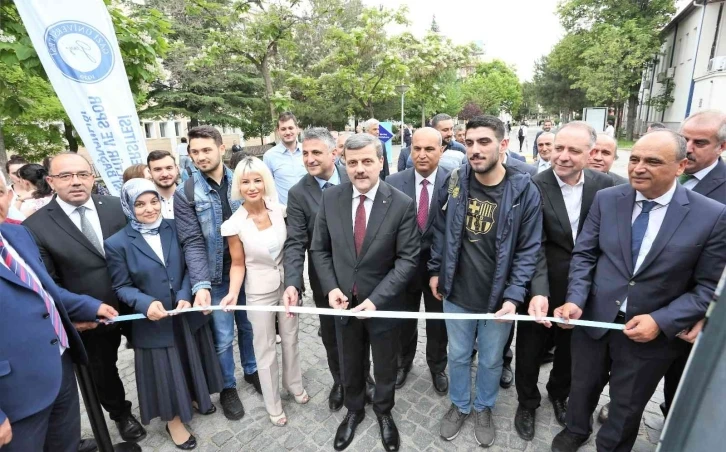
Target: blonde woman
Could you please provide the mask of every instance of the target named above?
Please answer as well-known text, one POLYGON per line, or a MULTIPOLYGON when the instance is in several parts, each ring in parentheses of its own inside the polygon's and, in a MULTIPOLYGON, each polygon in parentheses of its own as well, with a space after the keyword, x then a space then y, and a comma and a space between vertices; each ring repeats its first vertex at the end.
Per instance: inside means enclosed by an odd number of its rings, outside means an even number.
MULTIPOLYGON (((272 175, 266 165, 256 157, 245 157, 235 168, 231 197, 236 200, 243 199, 244 203, 221 227, 222 236, 227 237, 232 261, 230 273, 230 291, 221 304, 234 304, 244 280, 248 306, 283 306, 284 276, 282 261, 282 250, 286 238, 285 207, 279 204, 272 175)), ((277 316, 282 344, 282 385, 294 396, 296 403, 305 404, 310 400, 302 384, 298 340, 298 316, 287 316, 283 313, 247 311, 253 330, 253 342, 263 397, 271 422, 277 426, 286 426, 287 419, 282 407, 279 386, 279 371, 277 359, 275 321, 277 316)))

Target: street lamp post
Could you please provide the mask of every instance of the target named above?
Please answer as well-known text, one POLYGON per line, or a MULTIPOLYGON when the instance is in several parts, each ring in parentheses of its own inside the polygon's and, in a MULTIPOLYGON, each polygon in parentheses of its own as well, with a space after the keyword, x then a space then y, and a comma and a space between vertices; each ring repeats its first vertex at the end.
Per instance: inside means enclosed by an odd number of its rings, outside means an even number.
POLYGON ((400 127, 401 141, 401 147, 404 148, 404 130, 405 126, 404 121, 404 100, 405 94, 409 88, 407 85, 399 85, 395 87, 397 91, 401 96, 401 123, 400 127))

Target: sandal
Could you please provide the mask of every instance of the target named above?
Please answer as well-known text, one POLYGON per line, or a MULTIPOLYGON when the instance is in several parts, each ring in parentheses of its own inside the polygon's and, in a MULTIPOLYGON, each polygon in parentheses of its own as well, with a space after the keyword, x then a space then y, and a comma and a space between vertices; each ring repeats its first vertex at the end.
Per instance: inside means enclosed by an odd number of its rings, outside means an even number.
POLYGON ((270 420, 272 424, 278 427, 282 427, 286 426, 287 422, 286 416, 284 412, 284 411, 279 415, 275 416, 271 415, 269 415, 270 420))
POLYGON ((301 404, 306 404, 309 402, 310 398, 305 390, 303 390, 303 392, 299 395, 293 395, 296 403, 301 404))

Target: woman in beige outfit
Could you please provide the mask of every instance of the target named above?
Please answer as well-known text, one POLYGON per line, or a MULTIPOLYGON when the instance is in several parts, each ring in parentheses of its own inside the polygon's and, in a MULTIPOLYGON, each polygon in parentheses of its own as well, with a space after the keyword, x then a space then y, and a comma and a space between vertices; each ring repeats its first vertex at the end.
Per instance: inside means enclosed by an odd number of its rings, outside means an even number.
MULTIPOLYGON (((271 173, 262 161, 253 157, 246 157, 235 168, 232 191, 232 198, 244 200, 244 204, 221 226, 222 235, 227 237, 232 263, 230 274, 230 292, 225 298, 236 299, 244 280, 248 306, 274 306, 283 305, 284 279, 282 251, 286 237, 285 208, 278 203, 271 173)), ((248 316, 253 328, 253 342, 264 402, 272 423, 277 426, 285 426, 287 421, 281 402, 279 387, 279 372, 276 348, 275 317, 277 317, 282 344, 282 384, 294 397, 297 403, 303 404, 309 402, 309 398, 302 384, 298 339, 298 317, 272 312, 248 311, 248 316)))

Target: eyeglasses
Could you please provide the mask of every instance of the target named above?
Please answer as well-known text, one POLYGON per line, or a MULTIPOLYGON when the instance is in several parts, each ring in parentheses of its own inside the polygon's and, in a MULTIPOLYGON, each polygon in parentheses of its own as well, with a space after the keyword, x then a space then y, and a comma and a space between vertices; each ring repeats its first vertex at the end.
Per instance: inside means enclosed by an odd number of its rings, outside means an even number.
POLYGON ((63 173, 55 175, 49 175, 49 177, 61 180, 59 181, 67 182, 71 180, 75 175, 78 179, 82 181, 86 181, 94 177, 92 173, 83 171, 85 172, 71 173, 63 173))

